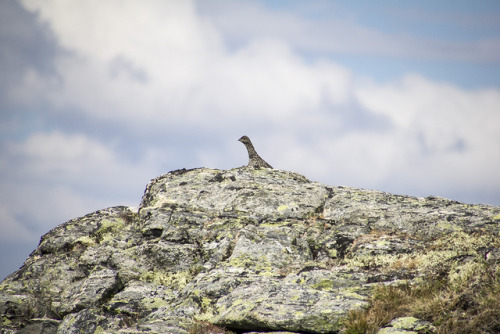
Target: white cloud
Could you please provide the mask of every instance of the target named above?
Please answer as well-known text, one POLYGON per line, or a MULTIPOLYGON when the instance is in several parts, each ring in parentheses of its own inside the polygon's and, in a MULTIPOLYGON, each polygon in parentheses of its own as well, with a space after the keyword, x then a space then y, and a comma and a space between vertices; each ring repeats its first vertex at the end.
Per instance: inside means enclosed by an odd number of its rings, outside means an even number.
POLYGON ((130 161, 116 154, 113 146, 105 144, 81 134, 66 134, 59 132, 35 133, 21 142, 4 144, 3 154, 0 160, 0 169, 2 176, 2 189, 0 199, 3 204, 0 208, 2 238, 6 238, 17 235, 21 239, 38 237, 56 225, 73 218, 107 206, 118 205, 137 205, 147 181, 160 173, 161 160, 154 151, 146 152, 135 161, 130 161))
POLYGON ((67 185, 40 183, 42 182, 34 182, 30 184, 12 184, 3 182, 4 190, 1 195, 2 201, 5 205, 0 210, 3 219, 0 222, 0 227, 3 232, 0 239, 7 241, 12 241, 18 239, 21 241, 36 241, 44 234, 57 225, 72 218, 78 217, 98 209, 102 208, 103 199, 96 196, 87 196, 83 193, 78 191, 67 185))
MULTIPOLYGON (((112 1, 66 2, 62 1, 40 2, 24 0, 26 6, 39 12, 69 53, 57 62, 60 78, 59 89, 52 84, 42 96, 49 96, 49 104, 57 106, 64 112, 69 105, 95 119, 103 118, 156 132, 183 129, 189 134, 205 130, 214 135, 238 136, 250 130, 257 132, 268 145, 260 149, 264 156, 273 157, 281 168, 300 170, 320 180, 378 188, 397 179, 416 187, 437 187, 456 187, 457 179, 466 186, 499 187, 498 181, 491 181, 500 161, 498 150, 500 121, 497 109, 500 99, 498 90, 467 91, 446 83, 437 83, 417 75, 407 75, 399 80, 383 84, 360 78, 354 78, 352 72, 327 59, 305 59, 296 49, 347 48, 352 52, 413 53, 419 57, 441 49, 409 36, 384 34, 358 25, 351 19, 317 23, 299 16, 268 11, 261 6, 245 3, 241 8, 220 3, 221 17, 206 9, 202 17, 193 2, 116 2, 112 1), (389 125, 384 129, 368 123, 365 129, 354 126, 357 117, 378 117, 389 125), (238 45, 228 45, 226 39, 232 28, 248 31, 238 45), (314 38, 307 47, 305 32, 314 38), (355 116, 354 108, 361 109, 362 114, 355 116), (256 25, 256 17, 264 20, 256 25)), ((36 168, 56 169, 62 165, 80 171, 98 169, 97 165, 79 165, 72 160, 73 151, 65 151, 52 143, 61 139, 44 137, 48 149, 42 154, 62 160, 54 167, 48 159, 36 168)), ((103 160, 116 171, 121 160, 113 155, 113 148, 93 144, 94 152, 78 151, 78 157, 90 155, 89 161, 103 160)), ((227 148, 211 154, 195 153, 201 161, 225 164, 233 150, 227 148)), ((30 79, 38 92, 47 78, 41 76, 30 79)), ((35 138, 23 148, 34 154, 37 149, 35 138)), ((71 137, 70 141, 78 149, 81 138, 71 137)))
POLYGON ((164 159, 155 149, 144 148, 143 152, 132 161, 125 156, 118 155, 115 144, 102 142, 85 134, 68 134, 55 131, 47 133, 34 133, 21 142, 10 142, 5 144, 7 156, 3 161, 2 168, 11 169, 10 173, 20 178, 25 175, 42 180, 59 183, 70 183, 77 186, 94 186, 114 188, 118 190, 141 185, 148 176, 154 176, 164 159), (7 158, 18 162, 16 167, 6 164, 7 158), (123 183, 125 178, 128 183, 123 183))
POLYGON ((19 242, 29 241, 33 241, 40 237, 36 231, 31 230, 19 222, 13 215, 12 209, 9 208, 4 205, 0 205, 0 227, 2 231, 0 235, 0 241, 6 242, 15 240, 19 242))
POLYGON ((23 156, 31 160, 30 167, 31 172, 41 175, 49 173, 80 175, 84 172, 94 172, 103 165, 116 165, 116 159, 113 151, 81 134, 73 135, 67 135, 60 132, 55 132, 51 133, 36 133, 27 138, 25 142, 10 145, 10 150, 14 154, 23 156))
POLYGON ((130 56, 132 61, 137 61, 152 64, 156 67, 161 64, 171 69, 179 63, 184 63, 187 57, 191 60, 199 53, 204 54, 208 45, 213 45, 215 36, 211 28, 198 18, 192 1, 150 1, 140 4, 132 0, 125 0, 118 3, 111 0, 91 0, 83 2, 72 2, 55 0, 42 3, 30 0, 22 0, 25 7, 38 12, 42 20, 48 23, 56 35, 61 46, 89 58, 107 62, 124 53, 130 56))
POLYGON ((222 52, 218 37, 210 25, 205 23, 196 16, 193 3, 189 1, 152 1, 139 3, 134 1, 95 1, 81 2, 49 1, 45 3, 26 0, 24 6, 38 12, 41 18, 49 24, 62 47, 70 52, 56 64, 63 81, 58 90, 52 87, 47 92, 52 102, 62 108, 70 106, 80 108, 94 116, 108 119, 120 117, 151 120, 167 112, 172 116, 179 112, 180 104, 189 98, 190 88, 195 84, 203 70, 212 61, 212 57, 222 52), (134 73, 141 73, 143 78, 139 80, 134 73), (116 63, 127 64, 117 69, 116 63))
POLYGON ((430 153, 443 153, 457 148, 457 143, 465 144, 464 150, 476 150, 489 151, 494 145, 481 147, 487 142, 500 143, 500 114, 497 109, 500 104, 500 91, 490 90, 466 91, 448 84, 436 83, 416 75, 408 75, 399 81, 384 85, 365 82, 357 86, 356 96, 360 104, 370 111, 386 116, 394 123, 399 130, 419 136, 430 153))
POLYGON ((307 54, 318 53, 325 55, 335 54, 368 55, 375 57, 388 56, 394 59, 431 59, 479 62, 498 62, 497 56, 500 52, 500 39, 494 38, 449 40, 435 35, 432 28, 440 29, 445 22, 448 29, 463 31, 456 29, 468 21, 468 27, 488 26, 498 21, 498 13, 473 12, 468 11, 457 14, 454 7, 446 11, 437 11, 432 8, 425 9, 425 3, 420 10, 418 4, 395 6, 391 4, 360 3, 356 2, 342 3, 334 1, 313 1, 289 3, 286 11, 274 10, 254 1, 202 1, 196 1, 202 13, 210 17, 217 28, 231 43, 237 45, 245 41, 267 36, 293 45, 295 49, 307 54), (424 24, 430 33, 423 33, 426 29, 409 27, 418 27, 424 24), (365 16, 371 18, 366 21, 365 16))
POLYGON ((357 86, 356 96, 360 104, 371 111, 388 117, 395 126, 393 134, 393 151, 398 153, 394 158, 396 170, 389 170, 397 176, 404 172, 423 188, 428 187, 432 189, 437 187, 454 188, 458 181, 464 189, 470 187, 492 189, 500 187, 500 181, 495 176, 500 166, 500 114, 497 109, 500 104, 500 90, 488 90, 466 91, 448 84, 436 83, 415 75, 408 75, 399 81, 384 85, 366 82, 357 86))
MULTIPOLYGON (((278 124, 300 117, 318 120, 313 114, 316 110, 344 103, 349 99, 350 72, 329 61, 306 62, 294 52, 288 44, 274 39, 258 38, 230 52, 222 43, 222 38, 209 21, 198 16, 192 2, 149 2, 145 3, 104 1, 83 3, 54 1, 50 4, 25 0, 26 6, 39 11, 41 17, 49 23, 60 42, 70 53, 56 63, 60 77, 59 84, 52 82, 41 97, 48 97, 49 103, 63 111, 70 108, 95 117, 124 123, 132 121, 138 126, 173 127, 188 123, 197 126, 223 129, 243 121, 247 124, 278 124)), ((46 77, 32 75, 23 85, 37 90, 45 85, 46 77)))

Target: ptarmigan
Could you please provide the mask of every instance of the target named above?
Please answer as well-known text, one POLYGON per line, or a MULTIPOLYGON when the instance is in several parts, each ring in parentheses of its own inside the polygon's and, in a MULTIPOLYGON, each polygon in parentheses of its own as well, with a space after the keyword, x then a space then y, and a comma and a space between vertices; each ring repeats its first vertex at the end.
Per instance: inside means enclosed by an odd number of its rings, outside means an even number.
POLYGON ((249 167, 258 168, 272 168, 270 169, 274 168, 270 165, 259 156, 255 150, 250 139, 246 136, 242 136, 238 141, 242 142, 244 144, 247 149, 249 157, 249 162, 247 166, 249 167))

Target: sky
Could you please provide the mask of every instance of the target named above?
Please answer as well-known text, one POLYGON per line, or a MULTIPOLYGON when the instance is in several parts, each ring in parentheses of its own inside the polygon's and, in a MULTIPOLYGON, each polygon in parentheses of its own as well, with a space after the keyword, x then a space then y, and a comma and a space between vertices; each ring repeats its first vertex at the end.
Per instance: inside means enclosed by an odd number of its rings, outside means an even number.
POLYGON ((0 280, 17 269, 37 246, 41 236, 64 221, 115 205, 138 206, 148 180, 175 169, 203 167, 229 169, 247 164, 248 158, 245 148, 237 139, 248 134, 260 155, 275 168, 301 173, 311 180, 334 186, 342 185, 416 196, 440 196, 463 202, 500 205, 500 1, 406 1, 390 0, 370 1, 198 0, 173 1, 97 0, 77 1, 55 0, 1 0, 0 11, 0 280))

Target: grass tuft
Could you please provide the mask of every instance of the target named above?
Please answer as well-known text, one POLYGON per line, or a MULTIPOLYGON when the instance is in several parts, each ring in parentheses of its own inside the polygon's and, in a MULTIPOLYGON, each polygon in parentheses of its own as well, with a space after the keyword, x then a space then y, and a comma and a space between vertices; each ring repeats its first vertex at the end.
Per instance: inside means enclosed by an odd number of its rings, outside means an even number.
POLYGON ((198 321, 189 329, 189 334, 232 334, 233 332, 227 330, 221 327, 215 325, 211 323, 204 321, 198 321))
POLYGON ((475 263, 473 274, 465 275, 459 278, 449 276, 441 279, 430 280, 422 284, 391 286, 382 285, 375 288, 372 295, 367 308, 350 312, 344 322, 343 334, 375 333, 393 319, 402 316, 413 316, 420 319, 430 321, 437 329, 437 333, 455 333, 459 334, 472 333, 500 333, 500 270, 498 265, 483 263, 475 263))

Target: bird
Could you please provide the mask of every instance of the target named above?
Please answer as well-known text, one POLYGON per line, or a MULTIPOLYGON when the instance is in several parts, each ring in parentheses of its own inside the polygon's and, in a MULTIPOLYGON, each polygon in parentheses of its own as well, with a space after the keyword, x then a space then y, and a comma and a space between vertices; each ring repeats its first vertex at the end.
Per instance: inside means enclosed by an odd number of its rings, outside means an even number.
POLYGON ((249 137, 245 136, 242 136, 238 141, 242 142, 245 146, 248 152, 249 158, 249 162, 247 166, 249 167, 258 168, 268 168, 273 169, 273 167, 265 161, 259 156, 255 150, 253 145, 249 137))

